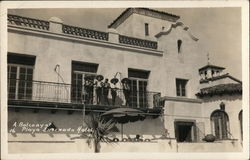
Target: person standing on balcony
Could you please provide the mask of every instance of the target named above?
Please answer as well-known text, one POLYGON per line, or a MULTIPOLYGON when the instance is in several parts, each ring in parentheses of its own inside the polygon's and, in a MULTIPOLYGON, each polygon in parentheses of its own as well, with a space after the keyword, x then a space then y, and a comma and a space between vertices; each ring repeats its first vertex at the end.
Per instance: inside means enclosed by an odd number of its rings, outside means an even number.
POLYGON ((115 102, 117 94, 118 87, 116 85, 119 80, 117 78, 113 78, 113 80, 112 78, 110 82, 113 83, 111 85, 111 89, 112 101, 112 105, 115 105, 115 102))
POLYGON ((123 78, 121 82, 122 82, 123 90, 124 95, 126 103, 124 104, 127 106, 131 105, 130 104, 130 93, 131 91, 129 83, 129 79, 127 78, 123 78))
POLYGON ((86 93, 86 95, 85 100, 87 104, 93 104, 93 87, 94 83, 93 80, 94 80, 93 76, 86 76, 85 78, 85 82, 84 86, 86 93))
POLYGON ((97 81, 96 81, 94 85, 95 85, 96 89, 95 88, 96 92, 96 96, 97 100, 96 98, 97 104, 100 104, 102 97, 102 90, 103 82, 102 81, 104 77, 101 75, 97 75, 96 78, 97 81))
POLYGON ((106 78, 104 83, 103 84, 103 93, 104 101, 104 105, 109 105, 108 96, 110 87, 110 83, 107 81, 110 81, 106 78))

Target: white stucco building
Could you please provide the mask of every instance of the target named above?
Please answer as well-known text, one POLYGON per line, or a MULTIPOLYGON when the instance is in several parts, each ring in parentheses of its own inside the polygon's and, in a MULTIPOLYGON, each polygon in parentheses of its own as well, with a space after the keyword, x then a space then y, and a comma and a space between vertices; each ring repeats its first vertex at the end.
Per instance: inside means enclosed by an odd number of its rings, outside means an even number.
POLYGON ((179 16, 146 8, 128 8, 108 26, 107 33, 64 24, 62 20, 53 16, 49 21, 28 18, 15 15, 8 15, 8 131, 9 153, 91 152, 84 139, 74 138, 80 135, 84 110, 86 116, 92 112, 103 112, 116 108, 133 108, 139 110, 143 118, 117 126, 121 131, 113 136, 119 139, 118 145, 114 147, 103 143, 100 152, 195 152, 242 151, 242 82, 227 73, 223 73, 223 67, 212 65, 207 62, 207 52, 199 44, 199 39, 189 32, 189 28, 179 21, 179 16), (117 94, 114 105, 112 105, 112 94, 108 94, 109 104, 102 102, 97 105, 95 89, 92 94, 92 100, 86 102, 84 88, 84 77, 91 75, 102 75, 110 80, 115 77, 119 79, 117 94), (126 77, 130 80, 130 104, 126 106, 121 80, 126 77), (139 134, 146 141, 140 142, 122 142, 122 138, 133 138, 139 134), (52 122, 58 128, 62 128, 57 132, 47 132, 46 127, 52 122), (213 134, 216 138, 215 142, 208 143, 203 140, 207 134, 213 134))

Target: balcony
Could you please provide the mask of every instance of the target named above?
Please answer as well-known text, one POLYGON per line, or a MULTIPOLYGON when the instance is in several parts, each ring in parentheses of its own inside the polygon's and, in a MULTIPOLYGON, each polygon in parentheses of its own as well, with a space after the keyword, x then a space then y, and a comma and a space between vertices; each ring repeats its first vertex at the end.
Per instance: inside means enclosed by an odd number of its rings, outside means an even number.
POLYGON ((156 92, 147 92, 131 91, 129 95, 128 103, 126 106, 126 100, 124 94, 124 90, 120 89, 116 89, 116 95, 115 99, 112 99, 111 89, 110 87, 109 92, 106 99, 103 93, 103 88, 101 91, 99 104, 97 101, 97 95, 95 87, 88 89, 83 85, 77 86, 70 84, 49 82, 39 81, 31 81, 15 79, 8 79, 8 101, 9 107, 34 108, 60 109, 71 110, 82 110, 84 106, 89 110, 99 110, 103 111, 115 108, 122 107, 136 108, 149 113, 155 109, 159 110, 162 106, 160 99, 160 93, 156 92))

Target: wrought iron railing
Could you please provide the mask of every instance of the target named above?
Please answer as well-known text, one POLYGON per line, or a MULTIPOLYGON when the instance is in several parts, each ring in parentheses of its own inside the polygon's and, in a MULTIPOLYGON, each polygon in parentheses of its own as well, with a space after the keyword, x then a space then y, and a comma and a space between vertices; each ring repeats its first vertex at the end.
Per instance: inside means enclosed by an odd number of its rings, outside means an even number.
POLYGON ((78 27, 66 25, 63 25, 62 27, 63 33, 68 34, 84 37, 91 38, 95 39, 108 41, 108 33, 99 31, 92 30, 78 27))
POLYGON ((156 92, 151 92, 133 91, 127 92, 129 96, 125 96, 125 90, 121 89, 115 89, 109 88, 107 93, 107 89, 105 95, 105 90, 102 88, 98 90, 96 87, 89 87, 82 85, 78 86, 70 84, 58 83, 39 81, 30 81, 14 79, 9 79, 8 84, 8 100, 34 101, 49 102, 67 103, 82 104, 93 105, 97 105, 120 106, 118 107, 124 106, 136 108, 147 108, 160 107, 160 93, 156 92), (99 96, 99 102, 97 101, 99 96))
POLYGON ((147 48, 157 49, 157 42, 153 41, 146 40, 142 39, 135 38, 122 35, 119 35, 119 43, 121 43, 131 45, 142 47, 147 48))
POLYGON ((35 19, 24 17, 19 16, 15 15, 8 14, 8 22, 9 24, 13 24, 15 25, 27 27, 39 29, 44 30, 49 30, 49 22, 47 21, 35 19))

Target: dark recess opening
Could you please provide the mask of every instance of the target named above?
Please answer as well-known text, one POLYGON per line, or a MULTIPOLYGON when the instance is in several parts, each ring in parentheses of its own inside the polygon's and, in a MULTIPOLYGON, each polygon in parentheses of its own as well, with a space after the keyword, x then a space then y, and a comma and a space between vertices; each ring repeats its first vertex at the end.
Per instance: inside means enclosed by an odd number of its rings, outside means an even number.
POLYGON ((175 133, 177 141, 178 142, 192 142, 193 140, 192 135, 192 131, 194 127, 194 122, 175 122, 175 133))

